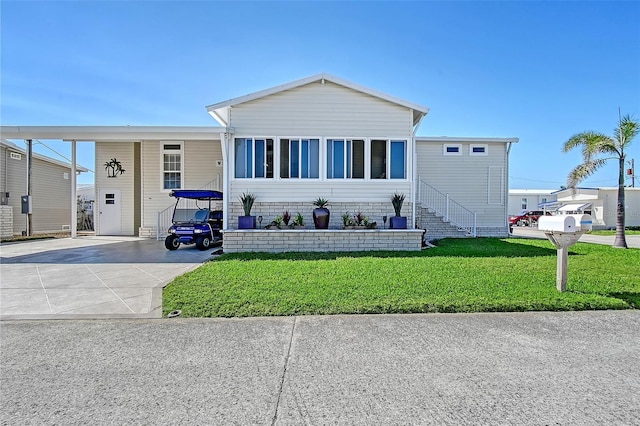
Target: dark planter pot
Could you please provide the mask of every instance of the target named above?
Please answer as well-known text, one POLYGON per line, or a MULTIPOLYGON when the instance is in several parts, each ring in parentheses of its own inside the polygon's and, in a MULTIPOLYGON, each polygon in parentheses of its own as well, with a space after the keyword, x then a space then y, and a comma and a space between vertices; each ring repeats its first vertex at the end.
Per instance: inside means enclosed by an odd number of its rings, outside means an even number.
POLYGON ((407 217, 403 217, 394 216, 390 217, 390 229, 407 229, 407 217))
POLYGON ((254 216, 239 216, 238 219, 238 229, 255 229, 256 225, 256 217, 254 216))
POLYGON ((330 212, 327 208, 317 208, 313 210, 313 218, 314 224, 316 229, 328 229, 329 226, 330 212))

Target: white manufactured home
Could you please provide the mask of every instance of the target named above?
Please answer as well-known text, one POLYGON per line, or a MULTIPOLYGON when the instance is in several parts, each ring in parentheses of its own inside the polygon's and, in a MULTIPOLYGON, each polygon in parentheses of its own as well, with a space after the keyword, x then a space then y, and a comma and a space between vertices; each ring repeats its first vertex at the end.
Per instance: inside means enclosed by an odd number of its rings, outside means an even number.
POLYGON ((508 215, 516 215, 525 210, 546 210, 551 211, 555 210, 558 206, 556 194, 557 190, 545 189, 509 189, 508 208, 508 215))
MULTIPOLYGON (((618 187, 602 187, 600 188, 582 188, 568 189, 557 191, 553 194, 557 197, 559 213, 581 213, 586 212, 592 216, 593 224, 593 229, 615 229, 617 220, 617 211, 618 187)), ((640 227, 640 188, 628 187, 625 190, 625 226, 630 227, 640 227)))
MULTIPOLYGON (((241 194, 249 191, 257 196, 251 215, 264 217, 264 225, 285 211, 303 214, 308 229, 288 234, 293 245, 280 250, 307 247, 296 238, 315 238, 312 219, 313 201, 320 197, 328 199, 331 213, 329 233, 340 230, 342 214, 362 212, 380 225, 373 234, 389 237, 394 231, 385 232, 382 217, 393 215, 392 194, 401 193, 407 196, 401 214, 409 218, 407 235, 422 237, 420 230, 427 229, 426 239, 454 236, 507 236, 508 165, 510 148, 517 138, 420 137, 415 134, 429 110, 423 106, 375 91, 327 74, 320 74, 208 106, 207 111, 217 122, 217 127, 19 127, 4 126, 3 130, 15 138, 58 138, 74 142, 95 141, 97 171, 114 158, 126 172, 113 176, 106 173, 96 173, 96 234, 101 235, 137 235, 149 237, 164 237, 172 201, 168 194, 175 189, 215 189, 224 192, 224 251, 250 250, 257 242, 251 239, 268 231, 239 231, 237 218, 242 215, 241 194), (241 241, 236 247, 230 241, 241 241)), ((258 243, 268 250, 270 235, 258 243)))

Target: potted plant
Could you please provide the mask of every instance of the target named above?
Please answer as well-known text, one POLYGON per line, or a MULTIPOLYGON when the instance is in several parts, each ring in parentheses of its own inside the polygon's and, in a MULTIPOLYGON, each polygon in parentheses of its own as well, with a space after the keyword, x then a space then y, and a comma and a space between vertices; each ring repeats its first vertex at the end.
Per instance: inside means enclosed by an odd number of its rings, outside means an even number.
POLYGON ((272 228, 282 229, 283 219, 283 217, 281 216, 276 216, 275 219, 266 226, 265 229, 274 229, 272 228))
POLYGON ((294 229, 298 229, 305 228, 304 219, 303 215, 299 212, 297 212, 296 216, 293 221, 291 227, 294 229))
POLYGON ((391 199, 392 204, 396 215, 390 218, 390 229, 407 229, 407 217, 401 217, 401 211, 405 198, 405 194, 398 193, 394 193, 391 199))
POLYGON ((320 197, 314 201, 313 205, 317 207, 313 210, 313 216, 314 224, 316 229, 328 229, 329 225, 330 215, 330 211, 325 207, 329 202, 325 199, 320 197))
POLYGON ((349 212, 345 212, 342 216, 343 225, 342 229, 352 229, 355 227, 355 223, 354 219, 350 214, 349 212))
POLYGON ((286 227, 287 226, 288 226, 291 219, 291 214, 287 211, 285 211, 282 216, 282 221, 286 227))
POLYGON ((256 220, 255 216, 251 216, 251 210, 253 205, 256 198, 255 194, 249 193, 243 193, 239 198, 242 204, 244 212, 244 216, 238 216, 238 229, 255 229, 256 225, 256 220))

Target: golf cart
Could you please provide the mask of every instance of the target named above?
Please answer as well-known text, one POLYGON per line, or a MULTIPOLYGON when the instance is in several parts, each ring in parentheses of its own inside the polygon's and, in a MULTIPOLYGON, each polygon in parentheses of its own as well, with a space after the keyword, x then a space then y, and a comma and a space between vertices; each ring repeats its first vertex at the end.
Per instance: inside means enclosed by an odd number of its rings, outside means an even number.
POLYGON ((182 244, 195 244, 199 250, 205 250, 220 243, 222 239, 221 233, 223 213, 221 209, 222 192, 210 190, 173 190, 169 195, 176 198, 172 221, 172 225, 168 230, 169 235, 165 238, 165 247, 169 250, 176 250, 182 244), (219 208, 219 210, 212 210, 212 202, 219 208))

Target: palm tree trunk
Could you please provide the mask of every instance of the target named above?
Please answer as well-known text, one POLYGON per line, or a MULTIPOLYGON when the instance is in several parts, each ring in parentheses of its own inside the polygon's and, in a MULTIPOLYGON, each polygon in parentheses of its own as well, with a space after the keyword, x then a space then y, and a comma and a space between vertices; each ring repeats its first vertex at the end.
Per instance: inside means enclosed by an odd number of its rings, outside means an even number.
POLYGON ((617 210, 616 233, 613 248, 628 248, 625 233, 625 198, 624 175, 625 156, 621 155, 619 159, 619 178, 618 187, 617 210))

